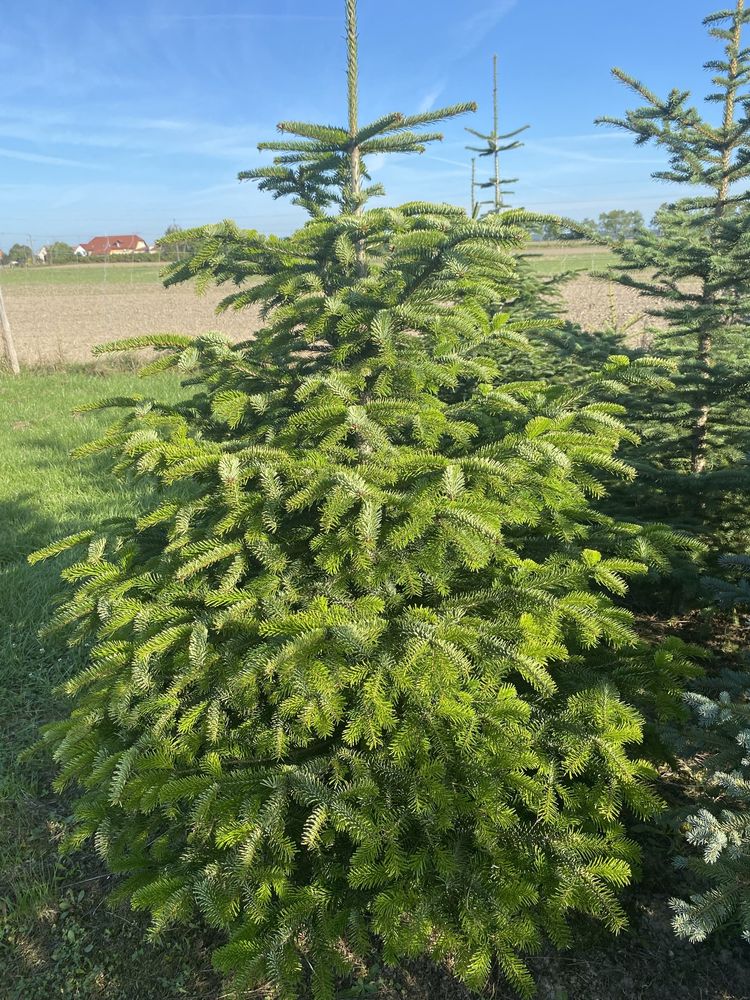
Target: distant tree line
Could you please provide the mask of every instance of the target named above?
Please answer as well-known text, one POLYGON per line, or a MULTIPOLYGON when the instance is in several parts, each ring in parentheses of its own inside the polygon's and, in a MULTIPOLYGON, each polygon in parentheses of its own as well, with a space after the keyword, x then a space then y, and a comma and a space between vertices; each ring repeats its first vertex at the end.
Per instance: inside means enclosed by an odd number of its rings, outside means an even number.
POLYGON ((25 245, 16 243, 10 249, 4 259, 8 262, 13 262, 19 264, 23 264, 27 263, 31 260, 33 255, 30 247, 25 245))
POLYGON ((195 250, 194 243, 187 239, 180 239, 179 234, 186 231, 174 222, 166 229, 164 234, 156 242, 157 249, 155 253, 122 254, 114 255, 89 255, 85 257, 77 257, 74 246, 62 241, 57 241, 47 246, 43 262, 29 245, 17 243, 13 244, 7 254, 0 253, 0 263, 24 266, 37 262, 54 265, 78 262, 84 263, 113 262, 124 263, 139 259, 172 262, 180 260, 193 254, 195 250))
MULTIPOLYGON (((73 247, 62 241, 57 241, 46 247, 45 263, 60 264, 74 262, 76 258, 73 247)), ((0 254, 0 259, 4 263, 8 263, 25 266, 32 263, 37 259, 32 248, 27 244, 14 243, 6 255, 0 254)))
MULTIPOLYGON (((600 213, 598 219, 586 218, 580 220, 581 228, 615 241, 633 239, 645 230, 646 226, 642 213, 636 210, 632 211, 617 209, 600 213)), ((531 229, 532 239, 539 241, 551 240, 585 238, 585 233, 570 229, 563 229, 551 222, 544 222, 531 229)))

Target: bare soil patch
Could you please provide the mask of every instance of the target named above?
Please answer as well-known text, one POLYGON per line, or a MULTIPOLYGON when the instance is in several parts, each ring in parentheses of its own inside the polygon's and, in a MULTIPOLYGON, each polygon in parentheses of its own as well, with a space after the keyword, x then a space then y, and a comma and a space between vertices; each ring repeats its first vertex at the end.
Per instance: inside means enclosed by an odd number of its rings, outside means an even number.
MULTIPOLYGON (((257 308, 216 314, 216 308, 230 288, 210 289, 202 296, 196 295, 194 287, 186 285, 165 289, 156 276, 152 280, 129 284, 125 282, 8 284, 3 291, 20 361, 24 365, 56 366, 91 361, 93 346, 122 338, 162 332, 175 332, 195 335, 212 331, 223 333, 235 342, 247 339, 259 328, 259 314, 257 308)), ((618 329, 635 345, 647 341, 647 328, 660 324, 646 314, 649 302, 635 291, 584 273, 563 284, 561 292, 568 317, 589 332, 618 329)), ((556 248, 549 248, 544 254, 554 253, 556 248)))
POLYGON ((10 286, 4 289, 5 301, 21 365, 58 365, 91 360, 93 346, 123 338, 161 332, 196 334, 214 331, 223 333, 235 341, 246 339, 258 326, 257 310, 216 314, 216 307, 229 289, 212 289, 202 296, 197 296, 193 287, 179 286, 167 289, 156 282, 151 284, 91 286, 51 285, 36 287, 28 285, 10 286))
POLYGON ((614 330, 623 333, 633 346, 647 346, 649 339, 648 329, 665 327, 664 320, 648 315, 647 310, 654 307, 655 301, 642 295, 638 291, 613 282, 581 274, 561 286, 561 295, 568 318, 582 327, 586 332, 609 331, 614 330))

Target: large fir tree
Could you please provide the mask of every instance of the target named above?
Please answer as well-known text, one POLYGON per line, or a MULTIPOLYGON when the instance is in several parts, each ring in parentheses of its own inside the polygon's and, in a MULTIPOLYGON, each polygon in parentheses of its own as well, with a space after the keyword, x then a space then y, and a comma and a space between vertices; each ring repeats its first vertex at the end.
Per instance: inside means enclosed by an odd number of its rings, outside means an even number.
POLYGON ((638 851, 626 834, 625 817, 653 812, 652 766, 638 755, 645 720, 674 712, 681 678, 692 670, 675 640, 656 650, 636 638, 630 617, 617 603, 628 578, 660 560, 664 533, 613 522, 591 506, 607 476, 631 474, 615 453, 623 437, 622 410, 598 395, 627 365, 616 358, 592 385, 578 390, 506 379, 485 348, 522 338, 524 325, 496 309, 513 292, 524 219, 512 211, 474 220, 451 206, 414 203, 394 208, 369 208, 364 154, 416 150, 433 137, 416 130, 461 108, 412 117, 392 114, 363 127, 357 121, 355 0, 348 0, 349 127, 285 123, 274 166, 252 172, 263 187, 304 203, 312 219, 289 239, 265 238, 225 224, 181 237, 201 240, 193 259, 174 266, 173 281, 186 275, 235 283, 231 305, 261 304, 265 324, 248 343, 233 346, 218 337, 151 336, 106 348, 154 346, 161 354, 148 370, 178 369, 193 392, 178 406, 142 398, 103 400, 125 411, 105 435, 82 451, 113 453, 118 473, 151 478, 163 494, 137 521, 107 522, 47 548, 37 558, 84 546, 63 576, 75 588, 52 622, 91 647, 87 667, 67 685, 75 704, 70 717, 47 728, 46 739, 60 765, 59 785, 80 788, 72 846, 91 838, 136 908, 149 909, 157 932, 197 911, 231 938, 216 960, 245 983, 271 983, 281 997, 332 997, 336 978, 368 965, 375 934, 387 962, 424 953, 451 960, 457 974, 480 989, 495 963, 525 993, 533 988, 520 956, 546 936, 564 946, 572 913, 592 914, 616 931, 625 923, 616 891, 628 881, 638 851))
POLYGON ((600 118, 634 134, 638 144, 653 143, 668 154, 670 165, 653 176, 693 189, 687 197, 662 207, 656 215, 655 227, 616 247, 625 268, 619 279, 652 299, 651 313, 666 320, 666 329, 656 335, 655 349, 673 359, 677 365, 676 390, 643 416, 651 467, 649 485, 673 519, 717 534, 744 518, 745 496, 750 483, 747 456, 750 446, 750 338, 750 208, 748 139, 750 135, 750 51, 742 46, 742 30, 750 17, 743 0, 737 0, 734 9, 713 14, 704 19, 711 35, 724 43, 724 57, 707 61, 714 87, 705 100, 719 111, 718 120, 702 115, 689 103, 690 93, 676 89, 663 99, 619 68, 613 73, 642 99, 642 105, 622 118, 600 118))

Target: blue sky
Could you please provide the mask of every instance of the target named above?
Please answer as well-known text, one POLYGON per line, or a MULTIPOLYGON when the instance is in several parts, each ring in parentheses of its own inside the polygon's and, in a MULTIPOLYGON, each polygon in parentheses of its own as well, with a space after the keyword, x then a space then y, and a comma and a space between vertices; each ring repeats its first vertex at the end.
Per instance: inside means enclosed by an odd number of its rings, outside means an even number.
MULTIPOLYGON (((243 225, 284 234, 304 218, 296 209, 235 181, 237 171, 266 161, 254 148, 283 119, 344 122, 343 0, 149 0, 143 4, 95 3, 85 0, 37 0, 4 4, 0 64, 0 248, 31 238, 37 247, 58 238, 74 243, 102 233, 137 232, 151 241, 175 219, 183 227, 232 217, 243 225)), ((483 130, 491 121, 491 57, 499 54, 502 122, 507 130, 530 122, 524 149, 507 155, 507 171, 520 178, 513 203, 581 218, 615 207, 640 209, 647 216, 675 191, 649 177, 662 163, 656 150, 635 146, 627 136, 592 125, 598 114, 619 114, 634 103, 625 89, 609 77, 611 67, 618 64, 660 92, 678 84, 702 98, 708 80, 701 63, 716 53, 700 22, 711 8, 697 0, 360 0, 361 119, 396 110, 411 112, 461 100, 477 100, 479 113, 445 127, 445 141, 420 157, 400 157, 374 167, 392 202, 416 198, 468 202, 470 158, 464 124, 483 130)))

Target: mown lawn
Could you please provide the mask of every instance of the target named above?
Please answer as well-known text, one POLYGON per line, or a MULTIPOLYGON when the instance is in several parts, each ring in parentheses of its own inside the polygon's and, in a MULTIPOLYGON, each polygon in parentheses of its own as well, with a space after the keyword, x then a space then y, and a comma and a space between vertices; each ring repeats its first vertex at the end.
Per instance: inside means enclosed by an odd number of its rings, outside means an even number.
POLYGON ((164 266, 157 263, 125 262, 121 263, 104 263, 57 265, 38 265, 0 268, 0 287, 12 288, 22 286, 47 287, 51 286, 80 287, 99 286, 105 282, 117 285, 127 285, 158 284, 164 266))
MULTIPOLYGON (((54 688, 77 668, 81 653, 68 651, 59 638, 38 636, 39 625, 48 617, 60 590, 58 562, 29 566, 25 559, 31 550, 93 521, 134 510, 141 498, 132 489, 116 483, 92 461, 74 462, 67 457, 72 448, 95 435, 108 416, 74 416, 71 409, 101 396, 144 390, 143 383, 134 374, 114 373, 103 375, 84 371, 25 375, 17 379, 0 375, 0 724, 0 996, 5 1000, 41 1000, 106 997, 121 1000, 166 1000, 175 997, 215 997, 219 986, 211 971, 209 953, 199 933, 174 935, 157 948, 145 941, 146 922, 135 917, 126 906, 111 910, 106 901, 107 876, 94 855, 85 853, 61 862, 56 849, 68 823, 69 803, 50 792, 51 767, 42 753, 20 763, 17 756, 38 738, 39 726, 66 710, 54 688)), ((160 396, 179 392, 176 379, 159 379, 160 396)))
MULTIPOLYGON (((74 288, 98 287, 105 283, 119 286, 159 284, 164 265, 152 262, 125 262, 121 263, 81 263, 55 266, 39 265, 24 267, 0 267, 0 287, 67 287, 74 288)), ((527 250, 528 258, 534 269, 543 274, 552 274, 564 271, 585 271, 602 269, 615 262, 615 255, 603 248, 587 246, 536 245, 532 243, 527 250)))
POLYGON ((617 256, 605 248, 566 248, 557 246, 553 248, 539 247, 532 244, 523 252, 527 260, 535 271, 544 275, 550 275, 565 272, 574 272, 579 273, 604 270, 617 262, 617 256))

